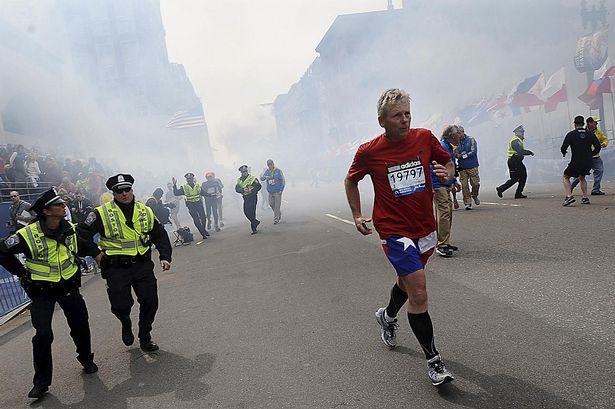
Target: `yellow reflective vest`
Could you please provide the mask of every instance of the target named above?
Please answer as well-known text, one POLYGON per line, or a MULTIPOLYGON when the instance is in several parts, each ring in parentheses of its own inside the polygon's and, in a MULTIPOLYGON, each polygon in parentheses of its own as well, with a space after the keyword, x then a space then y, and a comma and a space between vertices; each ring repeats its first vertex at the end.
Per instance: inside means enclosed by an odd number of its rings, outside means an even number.
POLYGON ((256 177, 252 175, 248 175, 244 180, 241 180, 241 178, 238 178, 237 184, 241 187, 240 188, 244 189, 251 186, 257 178, 256 177))
POLYGON ((97 208, 102 220, 104 232, 100 239, 99 246, 107 255, 124 255, 131 256, 142 255, 148 252, 150 248, 149 232, 153 229, 155 218, 152 209, 140 202, 135 200, 132 220, 133 228, 127 226, 124 214, 114 201, 105 203, 97 208))
POLYGON ((518 140, 520 142, 522 150, 523 148, 524 150, 524 142, 519 136, 515 135, 514 134, 509 143, 508 150, 508 156, 509 158, 516 154, 518 154, 513 148, 512 146, 514 141, 518 140))
POLYGON ((186 201, 189 202, 197 202, 201 201, 201 185, 195 183, 194 187, 192 187, 187 183, 183 185, 183 187, 184 193, 186 197, 186 201))
POLYGON ((39 221, 16 231, 24 240, 28 246, 32 256, 31 258, 26 258, 25 265, 33 281, 59 282, 61 278, 67 280, 71 278, 78 270, 78 266, 75 260, 75 255, 77 252, 77 238, 74 224, 70 224, 74 234, 67 236, 64 243, 60 243, 44 235, 40 221, 39 221))

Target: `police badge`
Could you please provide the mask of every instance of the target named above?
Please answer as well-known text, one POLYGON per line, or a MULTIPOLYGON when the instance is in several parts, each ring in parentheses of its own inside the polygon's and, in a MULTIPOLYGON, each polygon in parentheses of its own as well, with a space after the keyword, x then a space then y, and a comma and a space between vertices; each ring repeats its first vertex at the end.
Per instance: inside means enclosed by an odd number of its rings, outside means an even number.
POLYGON ((10 248, 20 243, 20 239, 18 235, 16 234, 14 234, 10 236, 5 240, 5 244, 7 248, 10 248))
POLYGON ((91 226, 93 222, 97 219, 96 214, 95 212, 90 212, 84 222, 86 225, 91 226))

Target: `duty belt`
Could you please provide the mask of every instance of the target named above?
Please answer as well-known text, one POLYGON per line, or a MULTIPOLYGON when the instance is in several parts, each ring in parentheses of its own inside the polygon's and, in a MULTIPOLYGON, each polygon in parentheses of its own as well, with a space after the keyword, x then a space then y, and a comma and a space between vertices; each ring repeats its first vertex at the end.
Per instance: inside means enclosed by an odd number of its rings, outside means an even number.
POLYGON ((143 255, 130 256, 122 255, 114 255, 105 257, 110 265, 115 265, 128 266, 134 264, 141 263, 146 261, 151 260, 151 252, 148 252, 143 255))

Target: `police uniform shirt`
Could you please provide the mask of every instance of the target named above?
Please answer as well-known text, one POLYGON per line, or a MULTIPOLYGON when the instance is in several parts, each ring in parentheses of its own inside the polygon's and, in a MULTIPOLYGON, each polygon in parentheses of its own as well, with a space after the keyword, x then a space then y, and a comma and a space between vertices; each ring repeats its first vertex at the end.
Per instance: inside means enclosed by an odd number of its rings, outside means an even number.
MULTIPOLYGON (((153 227, 149 233, 150 239, 158 251, 160 260, 172 261, 172 248, 166 230, 155 217, 153 227)), ((89 213, 85 220, 77 225, 78 234, 83 236, 85 240, 92 242, 95 234, 98 233, 104 237, 104 227, 101 216, 98 209, 89 213)), ((134 199, 132 203, 126 204, 122 204, 117 201, 115 203, 123 213, 128 227, 133 228, 132 220, 134 209, 134 199)))
MULTIPOLYGON (((22 253, 29 259, 33 258, 29 247, 23 238, 17 234, 13 234, 0 242, 0 264, 13 274, 20 277, 27 274, 27 269, 13 256, 22 253)), ((45 223, 41 220, 41 225, 42 231, 46 238, 50 238, 60 243, 64 244, 67 237, 74 233, 72 227, 66 220, 62 219, 59 228, 54 230, 49 229, 45 223)), ((81 257, 88 256, 96 257, 101 252, 94 243, 89 243, 77 235, 78 245, 77 255, 81 257)))

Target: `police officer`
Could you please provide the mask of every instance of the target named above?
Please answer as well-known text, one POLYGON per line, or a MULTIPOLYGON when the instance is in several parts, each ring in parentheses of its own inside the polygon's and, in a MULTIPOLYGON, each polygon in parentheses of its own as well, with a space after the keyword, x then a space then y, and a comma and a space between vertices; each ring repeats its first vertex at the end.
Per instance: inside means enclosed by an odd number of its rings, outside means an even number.
POLYGON ((508 164, 510 179, 496 188, 497 195, 501 198, 503 197, 502 193, 516 183, 518 184, 514 198, 519 199, 528 198, 523 193, 527 178, 527 171, 523 161, 524 157, 529 155, 534 156, 533 152, 524 148, 524 137, 525 131, 523 126, 520 125, 513 130, 514 134, 509 143, 508 150, 508 164))
POLYGON ((206 228, 206 217, 201 194, 202 187, 196 182, 194 173, 189 172, 184 175, 186 183, 178 189, 176 185, 177 180, 172 177, 173 187, 173 191, 176 196, 184 195, 186 198, 186 206, 193 220, 195 226, 205 240, 210 235, 206 228))
POLYGON ((257 234, 257 227, 260 223, 260 221, 256 219, 256 210, 258 195, 258 191, 260 191, 262 187, 257 177, 249 174, 248 165, 243 165, 238 169, 241 174, 237 181, 235 188, 236 192, 242 194, 244 202, 243 206, 243 210, 246 217, 250 221, 252 232, 251 234, 257 234))
POLYGON ((91 242, 96 233, 100 234, 99 246, 103 252, 96 258, 101 268, 101 275, 107 282, 107 290, 112 312, 122 323, 122 341, 127 347, 134 343, 130 313, 134 302, 131 289, 135 291, 140 307, 139 311, 138 336, 141 349, 145 352, 153 352, 159 349, 158 345, 152 341, 151 334, 152 326, 158 306, 157 281, 154 274, 154 264, 151 258, 151 247, 153 242, 159 252, 160 266, 164 272, 170 268, 172 249, 168 236, 164 228, 155 217, 151 209, 135 199, 132 187, 135 178, 128 174, 118 174, 108 179, 105 186, 113 192, 114 200, 98 207, 77 227, 84 238, 91 242))
POLYGON ((79 291, 80 281, 80 273, 78 255, 95 257, 101 252, 96 246, 82 240, 76 233, 75 226, 65 220, 65 202, 53 188, 41 195, 30 209, 38 215, 32 222, 4 240, 0 241, 0 264, 21 280, 22 285, 32 301, 31 308, 31 320, 36 332, 32 340, 34 369, 33 386, 28 395, 31 398, 40 399, 48 390, 52 380, 52 345, 53 339, 52 320, 55 304, 58 303, 64 312, 70 329, 70 334, 76 346, 77 358, 83 367, 83 371, 88 374, 97 372, 99 367, 94 363, 91 348, 91 336, 86 305, 79 291), (13 255, 23 253, 26 257, 25 268, 13 255))

